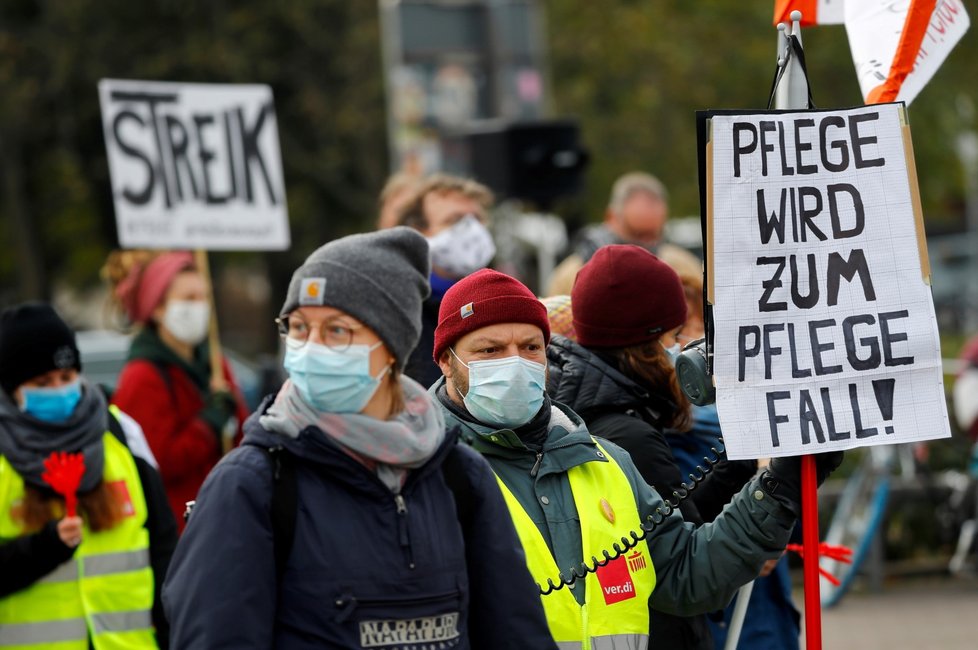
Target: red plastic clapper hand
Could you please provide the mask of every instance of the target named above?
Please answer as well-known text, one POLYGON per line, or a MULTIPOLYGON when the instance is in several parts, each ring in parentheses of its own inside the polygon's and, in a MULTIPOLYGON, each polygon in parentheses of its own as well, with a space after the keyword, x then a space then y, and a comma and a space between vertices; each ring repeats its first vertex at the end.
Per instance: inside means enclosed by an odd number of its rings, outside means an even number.
POLYGON ((66 516, 71 517, 76 516, 77 504, 77 490, 85 470, 84 458, 81 453, 54 452, 43 462, 46 470, 42 475, 42 479, 48 483, 52 489, 64 497, 66 505, 66 516))

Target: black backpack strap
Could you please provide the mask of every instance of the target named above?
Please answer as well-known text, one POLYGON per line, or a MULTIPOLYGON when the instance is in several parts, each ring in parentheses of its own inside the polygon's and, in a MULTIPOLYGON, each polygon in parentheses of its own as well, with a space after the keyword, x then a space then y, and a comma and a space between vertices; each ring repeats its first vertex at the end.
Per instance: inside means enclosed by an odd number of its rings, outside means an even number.
POLYGON ((277 576, 280 580, 293 547, 298 504, 295 457, 282 445, 270 448, 262 447, 272 461, 273 477, 273 491, 271 505, 271 518, 277 576))
POLYGON ((455 500, 457 517, 462 527, 463 534, 467 537, 473 523, 475 507, 475 495, 470 481, 461 463, 459 450, 455 447, 448 453, 442 466, 442 471, 446 484, 452 492, 455 500))
POLYGON ((115 438, 128 449, 128 444, 125 433, 120 422, 115 416, 109 408, 108 413, 108 428, 115 438))

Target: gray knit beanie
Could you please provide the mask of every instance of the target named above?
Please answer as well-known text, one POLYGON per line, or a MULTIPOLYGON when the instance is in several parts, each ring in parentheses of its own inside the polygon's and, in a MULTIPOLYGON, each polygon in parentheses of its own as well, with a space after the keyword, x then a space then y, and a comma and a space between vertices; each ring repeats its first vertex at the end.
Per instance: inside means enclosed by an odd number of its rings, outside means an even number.
POLYGON ((302 306, 330 306, 341 310, 362 322, 376 333, 395 357, 398 367, 402 368, 420 339, 422 302, 430 295, 429 275, 430 271, 428 241, 412 228, 400 226, 372 233, 351 235, 329 242, 313 252, 293 274, 281 313, 285 315, 302 306))

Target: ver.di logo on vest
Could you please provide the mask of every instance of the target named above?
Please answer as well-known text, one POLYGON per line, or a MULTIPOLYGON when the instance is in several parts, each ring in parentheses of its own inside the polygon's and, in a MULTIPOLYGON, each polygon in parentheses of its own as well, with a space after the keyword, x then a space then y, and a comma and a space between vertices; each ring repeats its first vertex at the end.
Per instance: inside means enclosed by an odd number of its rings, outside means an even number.
POLYGON ((647 568, 647 563, 645 557, 640 552, 636 551, 631 555, 626 557, 631 572, 637 572, 647 568))
POLYGON ((596 575, 601 587, 606 605, 613 604, 636 597, 636 593, 625 557, 620 557, 598 569, 596 575))

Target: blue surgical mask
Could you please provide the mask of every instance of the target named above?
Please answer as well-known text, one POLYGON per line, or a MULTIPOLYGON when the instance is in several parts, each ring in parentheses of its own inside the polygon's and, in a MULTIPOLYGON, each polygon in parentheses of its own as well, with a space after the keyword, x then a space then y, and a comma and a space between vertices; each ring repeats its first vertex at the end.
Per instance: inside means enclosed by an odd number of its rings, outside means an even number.
POLYGON ((50 422, 63 422, 71 416, 80 401, 82 393, 81 380, 77 380, 56 388, 38 387, 25 387, 21 389, 23 398, 22 411, 31 415, 39 420, 50 422))
POLYGON ((682 349, 682 347, 679 342, 676 342, 672 345, 668 347, 659 342, 667 356, 674 365, 677 356, 678 356, 682 349))
POLYGON ((546 366, 517 356, 488 360, 474 361, 466 364, 450 349, 455 358, 469 369, 469 389, 466 395, 462 395, 464 404, 471 415, 484 424, 513 429, 529 422, 539 411, 543 403, 546 378, 546 366))
POLYGON ((362 411, 378 389, 381 377, 387 370, 386 366, 376 378, 370 374, 370 353, 382 344, 378 342, 372 346, 354 344, 340 352, 321 344, 308 342, 300 347, 287 347, 284 365, 303 400, 310 406, 321 412, 330 413, 357 413, 362 411))

